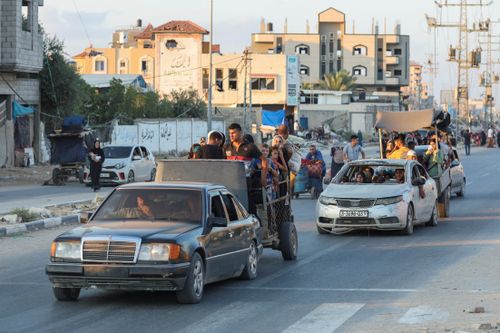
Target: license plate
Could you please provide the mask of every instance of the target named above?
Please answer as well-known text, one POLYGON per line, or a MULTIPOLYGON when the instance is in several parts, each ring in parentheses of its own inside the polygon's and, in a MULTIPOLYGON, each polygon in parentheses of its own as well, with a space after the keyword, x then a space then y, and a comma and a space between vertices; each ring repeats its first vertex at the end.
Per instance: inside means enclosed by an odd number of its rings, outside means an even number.
POLYGON ((124 277, 128 277, 128 269, 123 267, 118 267, 96 266, 87 266, 85 267, 84 268, 84 275, 86 276, 99 277, 117 277, 115 278, 124 277))
POLYGON ((340 217, 346 217, 363 218, 367 218, 369 214, 368 215, 368 210, 341 210, 340 213, 340 217))
POLYGON ((102 178, 110 178, 110 174, 108 173, 101 173, 100 176, 102 178))

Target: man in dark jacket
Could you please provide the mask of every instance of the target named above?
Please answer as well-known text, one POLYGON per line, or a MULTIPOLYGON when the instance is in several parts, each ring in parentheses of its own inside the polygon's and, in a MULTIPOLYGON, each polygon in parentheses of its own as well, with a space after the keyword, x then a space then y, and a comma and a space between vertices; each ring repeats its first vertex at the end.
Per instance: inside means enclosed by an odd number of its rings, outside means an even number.
POLYGON ((470 155, 471 143, 471 136, 472 136, 471 132, 467 129, 464 134, 464 141, 465 151, 467 156, 470 155))
POLYGON ((100 139, 95 139, 94 146, 89 153, 88 157, 90 161, 90 169, 91 185, 94 191, 97 191, 100 187, 99 181, 103 163, 105 159, 104 151, 100 146, 100 139))

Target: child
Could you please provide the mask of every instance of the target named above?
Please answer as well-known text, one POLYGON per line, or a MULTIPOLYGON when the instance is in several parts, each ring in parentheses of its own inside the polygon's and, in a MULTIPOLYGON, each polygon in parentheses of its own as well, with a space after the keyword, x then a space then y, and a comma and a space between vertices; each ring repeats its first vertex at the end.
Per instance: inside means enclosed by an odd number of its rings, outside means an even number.
MULTIPOLYGON (((268 194, 268 197, 272 200, 276 199, 276 189, 278 182, 278 172, 275 165, 269 157, 269 146, 266 144, 260 144, 259 148, 263 155, 268 161, 268 168, 267 177, 266 190, 268 194)), ((262 164, 260 159, 254 159, 251 166, 255 173, 260 174, 262 168, 262 164)))

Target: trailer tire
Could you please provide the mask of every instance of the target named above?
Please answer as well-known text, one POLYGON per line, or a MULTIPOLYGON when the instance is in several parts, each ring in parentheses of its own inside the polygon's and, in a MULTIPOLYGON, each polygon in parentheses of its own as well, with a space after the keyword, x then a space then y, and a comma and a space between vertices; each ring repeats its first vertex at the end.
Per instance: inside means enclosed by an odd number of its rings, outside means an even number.
POLYGON ((290 222, 286 222, 282 224, 279 232, 280 242, 279 246, 282 254, 283 259, 286 261, 292 261, 297 259, 298 245, 298 237, 296 228, 294 224, 290 222))

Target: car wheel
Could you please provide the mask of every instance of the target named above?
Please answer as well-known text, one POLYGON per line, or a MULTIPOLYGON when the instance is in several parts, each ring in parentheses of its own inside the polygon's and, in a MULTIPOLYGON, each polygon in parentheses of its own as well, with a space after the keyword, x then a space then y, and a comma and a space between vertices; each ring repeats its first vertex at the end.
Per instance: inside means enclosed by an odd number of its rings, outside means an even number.
POLYGON ((203 296, 204 286, 204 266, 203 261, 199 253, 195 252, 193 256, 187 278, 185 282, 184 289, 176 292, 176 297, 178 302, 182 304, 195 304, 200 302, 203 296))
POLYGON ((434 227, 438 225, 438 214, 437 209, 438 211, 437 204, 438 203, 435 203, 430 220, 428 222, 427 221, 425 225, 430 227, 434 227))
POLYGON ((317 225, 317 230, 319 234, 329 234, 332 232, 328 231, 328 229, 321 227, 317 225))
POLYGON ((154 181, 155 179, 156 173, 156 169, 154 169, 152 171, 151 170, 150 181, 154 181))
POLYGON ((253 280, 257 277, 258 271, 258 252, 257 247, 254 241, 253 240, 251 244, 250 244, 247 261, 244 269, 241 275, 241 278, 245 280, 253 280))
POLYGON ((80 292, 80 288, 65 288, 53 287, 53 291, 55 298, 59 301, 75 301, 79 298, 80 292))
POLYGON ((402 232, 403 235, 412 235, 414 230, 414 215, 413 206, 411 205, 409 205, 408 210, 406 221, 406 225, 402 232))
POLYGON ((282 255, 283 259, 287 261, 296 260, 297 256, 298 246, 298 238, 296 229, 294 224, 290 222, 286 222, 282 224, 279 232, 280 244, 280 248, 282 255))
POLYGON ((461 185, 460 190, 457 194, 458 197, 464 197, 465 193, 466 180, 464 178, 463 181, 461 185))
POLYGON ((133 170, 130 170, 127 177, 127 181, 128 183, 132 183, 135 182, 135 175, 133 170))

